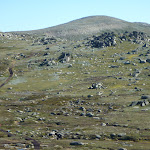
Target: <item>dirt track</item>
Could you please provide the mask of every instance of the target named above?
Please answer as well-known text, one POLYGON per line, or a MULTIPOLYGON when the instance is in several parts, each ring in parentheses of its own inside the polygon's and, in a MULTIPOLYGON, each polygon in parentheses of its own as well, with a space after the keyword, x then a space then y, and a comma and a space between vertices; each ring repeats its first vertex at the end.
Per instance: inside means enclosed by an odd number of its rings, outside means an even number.
POLYGON ((13 76, 13 72, 12 68, 9 68, 9 74, 10 74, 8 78, 7 78, 5 82, 0 85, 0 89, 2 87, 10 81, 13 76))

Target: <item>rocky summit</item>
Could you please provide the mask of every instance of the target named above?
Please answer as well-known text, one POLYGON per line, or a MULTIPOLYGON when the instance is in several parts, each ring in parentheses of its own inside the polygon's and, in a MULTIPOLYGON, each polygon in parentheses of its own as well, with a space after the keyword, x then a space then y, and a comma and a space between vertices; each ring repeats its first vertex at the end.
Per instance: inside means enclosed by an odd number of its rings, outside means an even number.
POLYGON ((56 149, 81 150, 90 149, 97 150, 101 149, 116 150, 150 150, 150 49, 150 25, 141 23, 133 23, 124 21, 116 18, 105 16, 91 16, 72 21, 68 23, 49 28, 33 31, 11 32, 7 33, 1 32, 0 35, 0 127, 0 149, 31 149, 58 150, 56 149))

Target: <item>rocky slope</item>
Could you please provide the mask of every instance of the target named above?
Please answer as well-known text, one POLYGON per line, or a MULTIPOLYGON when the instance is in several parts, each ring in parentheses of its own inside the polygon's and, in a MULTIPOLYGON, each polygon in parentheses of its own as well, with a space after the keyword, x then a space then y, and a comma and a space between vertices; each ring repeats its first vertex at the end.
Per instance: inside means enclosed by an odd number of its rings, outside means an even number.
MULTIPOLYGON (((81 40, 67 40, 60 38, 47 36, 42 34, 25 33, 2 33, 0 36, 0 114, 0 149, 50 149, 55 150, 59 149, 82 150, 88 149, 129 150, 137 149, 144 150, 149 150, 150 144, 150 119, 149 115, 150 111, 150 97, 149 93, 150 89, 150 35, 139 30, 130 31, 130 30, 120 32, 106 32, 89 35, 81 40)), ((86 18, 77 21, 83 21, 84 25, 86 18)))

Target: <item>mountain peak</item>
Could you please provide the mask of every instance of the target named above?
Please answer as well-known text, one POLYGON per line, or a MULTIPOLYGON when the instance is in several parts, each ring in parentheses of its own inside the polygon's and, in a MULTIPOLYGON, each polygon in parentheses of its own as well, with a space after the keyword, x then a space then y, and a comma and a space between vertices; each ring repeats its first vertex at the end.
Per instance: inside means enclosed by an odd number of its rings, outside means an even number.
MULTIPOLYGON (((38 30, 30 31, 28 31, 29 33, 44 34, 51 37, 56 37, 68 39, 73 39, 79 40, 91 35, 108 31, 122 32, 123 31, 132 31, 137 30, 145 32, 145 31, 147 32, 144 25, 142 25, 139 23, 134 23, 128 22, 123 20, 108 16, 103 16, 91 16, 85 17, 62 24, 56 26, 38 30)), ((150 30, 148 30, 149 31, 150 33, 150 30)))

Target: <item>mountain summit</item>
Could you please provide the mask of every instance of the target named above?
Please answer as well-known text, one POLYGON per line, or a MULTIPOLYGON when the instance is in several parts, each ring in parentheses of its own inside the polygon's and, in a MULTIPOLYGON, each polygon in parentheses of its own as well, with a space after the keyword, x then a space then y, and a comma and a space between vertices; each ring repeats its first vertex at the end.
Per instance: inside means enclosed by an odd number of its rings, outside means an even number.
POLYGON ((136 30, 148 33, 150 33, 150 26, 140 23, 133 23, 129 22, 119 19, 113 17, 105 16, 88 16, 90 17, 86 17, 79 19, 63 24, 52 27, 47 28, 38 30, 28 31, 29 33, 44 34, 45 34, 51 37, 53 36, 56 37, 70 39, 82 39, 86 37, 97 33, 101 33, 107 31, 111 32, 113 31, 117 32, 132 31, 136 30))

